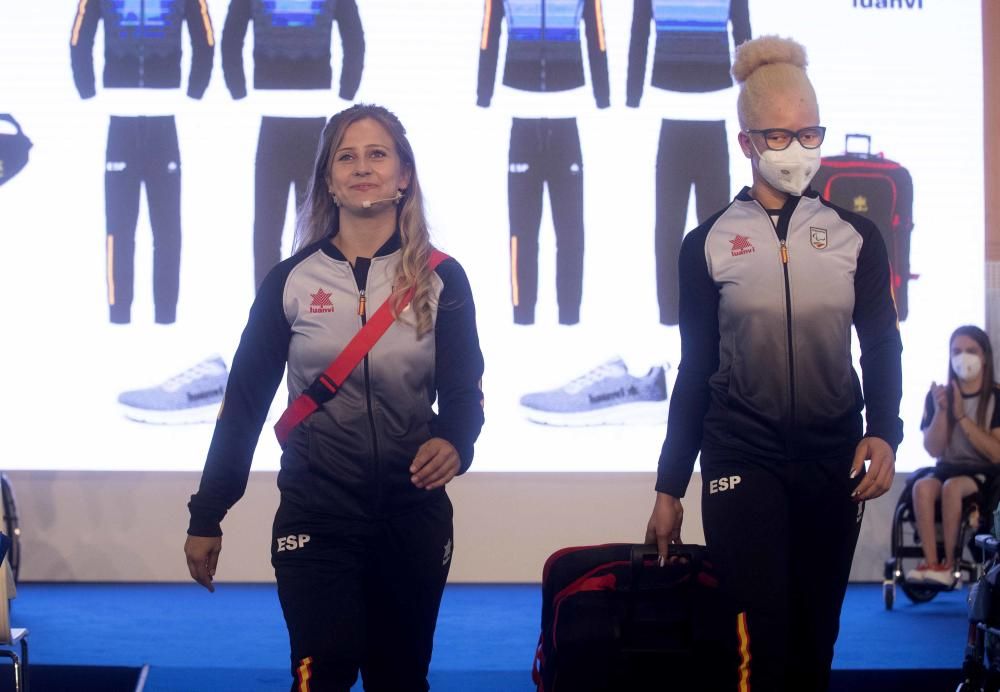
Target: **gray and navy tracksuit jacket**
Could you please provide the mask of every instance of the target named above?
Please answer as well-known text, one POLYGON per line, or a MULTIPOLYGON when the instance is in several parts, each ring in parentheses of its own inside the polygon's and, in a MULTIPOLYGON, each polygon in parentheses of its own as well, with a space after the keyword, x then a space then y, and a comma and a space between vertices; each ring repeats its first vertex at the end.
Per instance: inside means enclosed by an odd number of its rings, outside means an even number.
POLYGON ((77 13, 73 23, 71 38, 71 61, 75 85, 82 98, 90 98, 96 94, 93 55, 94 40, 98 23, 104 21, 104 64, 103 83, 106 88, 178 88, 181 80, 181 25, 186 20, 192 49, 188 94, 192 98, 202 98, 210 79, 214 53, 214 37, 206 0, 78 0, 77 13))
POLYGON ((710 92, 732 86, 730 55, 730 22, 734 47, 751 38, 748 0, 634 0, 629 57, 626 101, 628 106, 637 107, 641 101, 646 71, 650 25, 655 24, 655 49, 652 65, 651 86, 677 92, 710 92))
MULTIPOLYGON (((483 360, 478 341, 473 300, 467 277, 455 259, 446 259, 433 273, 435 316, 434 329, 418 341, 414 325, 397 319, 345 381, 338 394, 293 430, 284 448, 278 480, 283 506, 315 520, 372 519, 387 513, 401 513, 440 494, 444 489, 428 491, 413 486, 408 468, 419 447, 431 437, 441 437, 457 448, 463 473, 472 462, 473 446, 483 423, 481 383, 483 360)), ((191 497, 191 535, 221 536, 220 523, 226 512, 244 493, 253 454, 268 410, 287 363, 289 398, 294 399, 317 378, 390 294, 394 273, 402 255, 398 233, 372 259, 358 258, 353 268, 327 237, 278 264, 261 284, 235 357, 198 493, 191 497)))
POLYGON ((887 253, 878 230, 869 220, 832 205, 811 192, 801 197, 790 196, 774 223, 769 214, 744 188, 731 204, 685 237, 680 254, 680 327, 682 335, 682 357, 670 407, 667 435, 661 452, 656 490, 683 497, 699 450, 717 450, 772 462, 850 458, 863 434, 882 438, 895 449, 902 438, 902 423, 898 416, 901 393, 901 343, 891 291, 887 253), (851 362, 851 324, 859 335, 864 392, 851 362), (867 430, 863 432, 861 410, 866 408, 867 430))
POLYGON ((501 21, 506 18, 508 29, 507 53, 503 77, 504 85, 520 90, 542 92, 570 90, 585 84, 579 23, 584 22, 592 85, 597 106, 603 108, 609 105, 609 81, 606 42, 600 0, 485 0, 480 49, 477 101, 479 106, 488 107, 493 94, 498 57, 501 21))
POLYGON ((246 78, 243 61, 243 48, 249 22, 253 21, 254 88, 259 89, 330 89, 332 82, 331 52, 332 24, 337 23, 342 45, 342 66, 339 94, 345 100, 353 99, 359 87, 363 71, 365 40, 356 0, 314 0, 308 3, 297 0, 231 0, 222 35, 222 60, 225 82, 233 97, 239 99, 247 95, 246 78))

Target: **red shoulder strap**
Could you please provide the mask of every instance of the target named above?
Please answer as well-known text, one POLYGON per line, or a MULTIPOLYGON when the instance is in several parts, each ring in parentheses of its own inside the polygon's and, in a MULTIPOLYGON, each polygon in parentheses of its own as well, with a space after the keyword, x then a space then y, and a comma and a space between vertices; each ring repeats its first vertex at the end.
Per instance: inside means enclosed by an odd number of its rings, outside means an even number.
MULTIPOLYGON (((290 404, 274 426, 274 430, 279 443, 283 449, 292 430, 327 401, 332 399, 352 371, 367 354, 388 329, 394 320, 390 298, 384 302, 317 379, 290 404)), ((449 255, 432 248, 428 262, 429 270, 434 271, 449 255)), ((403 298, 399 305, 400 310, 404 309, 413 297, 412 288, 403 298)))

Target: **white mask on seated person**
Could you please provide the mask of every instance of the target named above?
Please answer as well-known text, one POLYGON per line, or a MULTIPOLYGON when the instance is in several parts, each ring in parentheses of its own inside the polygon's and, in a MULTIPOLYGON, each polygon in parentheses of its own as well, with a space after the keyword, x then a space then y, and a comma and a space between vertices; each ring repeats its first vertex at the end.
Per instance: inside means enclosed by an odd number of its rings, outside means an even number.
POLYGON ((982 370, 982 359, 978 356, 971 353, 963 352, 953 356, 951 360, 951 364, 954 371, 960 380, 967 381, 972 380, 979 376, 982 370))

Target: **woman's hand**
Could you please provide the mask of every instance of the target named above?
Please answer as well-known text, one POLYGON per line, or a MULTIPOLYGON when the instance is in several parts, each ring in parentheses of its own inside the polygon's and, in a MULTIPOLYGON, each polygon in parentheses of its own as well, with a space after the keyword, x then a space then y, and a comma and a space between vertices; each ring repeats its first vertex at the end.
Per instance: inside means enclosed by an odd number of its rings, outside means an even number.
POLYGON ((871 460, 867 473, 858 485, 851 497, 856 503, 876 498, 884 494, 891 488, 895 471, 894 466, 895 458, 892 449, 889 444, 880 438, 868 436, 863 438, 857 447, 851 471, 850 477, 855 478, 864 468, 864 460, 871 460))
POLYGON ((656 544, 661 566, 668 560, 668 544, 681 544, 680 534, 683 518, 683 508, 679 499, 671 495, 657 492, 653 510, 647 526, 645 540, 645 544, 656 544))
POLYGON ((957 382, 953 380, 950 386, 950 390, 952 401, 952 412, 956 420, 958 420, 965 416, 964 404, 961 390, 957 382))
POLYGON ((189 535, 185 542, 184 549, 190 574, 193 579, 211 592, 215 590, 212 582, 215 574, 222 543, 222 537, 205 537, 189 535))
POLYGON ((930 389, 934 407, 935 413, 945 410, 947 406, 948 387, 936 384, 936 382, 932 382, 930 389))
POLYGON ((431 490, 445 485, 456 475, 460 468, 460 456, 452 444, 442 438, 431 438, 419 448, 410 466, 411 480, 416 487, 431 490))

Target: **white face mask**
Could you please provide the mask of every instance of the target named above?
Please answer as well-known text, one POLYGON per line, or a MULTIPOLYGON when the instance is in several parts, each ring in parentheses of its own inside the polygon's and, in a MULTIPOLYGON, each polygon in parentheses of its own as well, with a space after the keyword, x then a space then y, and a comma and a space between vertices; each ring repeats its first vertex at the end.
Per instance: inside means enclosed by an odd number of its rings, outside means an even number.
POLYGON ((806 149, 795 139, 786 149, 779 151, 768 149, 762 153, 758 152, 751 138, 751 144, 759 156, 757 168, 764 179, 776 189, 794 195, 801 195, 806 189, 818 170, 821 158, 819 149, 806 149))
POLYGON ((982 370, 982 359, 978 356, 972 353, 962 352, 951 357, 951 364, 954 371, 959 378, 964 381, 972 380, 979 376, 982 370))

